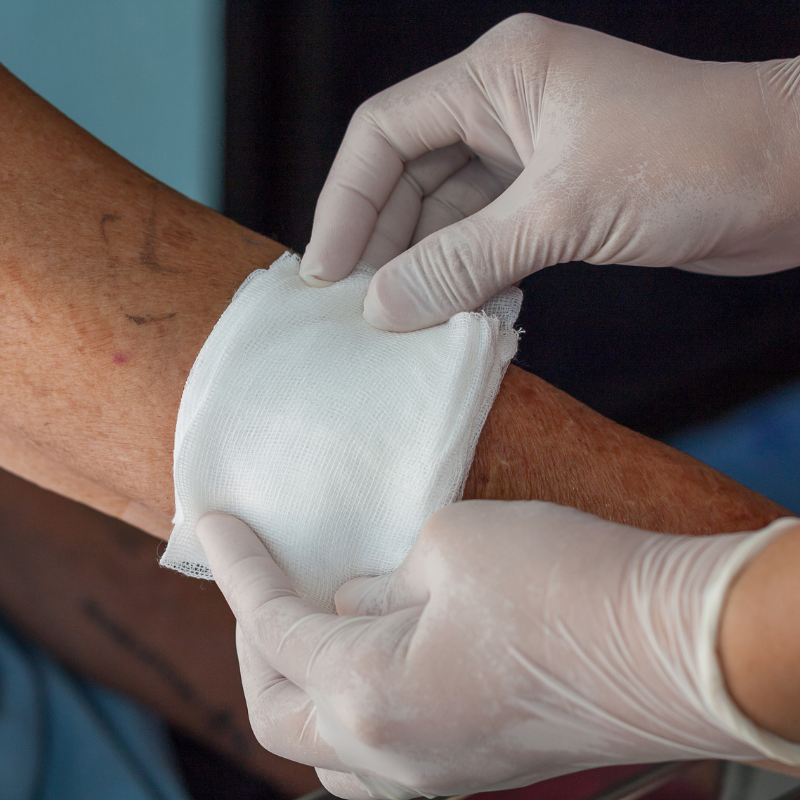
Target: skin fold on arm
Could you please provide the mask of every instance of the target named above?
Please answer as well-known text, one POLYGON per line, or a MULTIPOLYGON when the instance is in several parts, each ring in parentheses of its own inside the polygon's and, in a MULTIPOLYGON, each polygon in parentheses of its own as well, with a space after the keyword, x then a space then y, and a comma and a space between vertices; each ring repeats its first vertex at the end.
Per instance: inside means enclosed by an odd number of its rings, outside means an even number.
MULTIPOLYGON (((254 269, 267 268, 285 248, 172 191, 116 155, 0 68, 0 373, 0 463, 7 471, 166 539, 173 511, 172 458, 174 427, 182 389, 196 355, 241 282, 254 269)), ((19 624, 76 668, 145 700, 176 722, 263 775, 287 775, 285 762, 240 745, 244 740, 229 727, 213 728, 214 709, 227 708, 234 727, 250 737, 233 651, 233 621, 217 589, 160 570, 136 531, 79 509, 68 513, 67 529, 59 530, 60 513, 33 519, 32 505, 20 506, 27 491, 3 477, 1 563, 9 564, 0 603, 19 624), (59 545, 81 569, 48 583, 11 580, 59 545), (142 579, 108 582, 108 570, 134 564, 142 579), (97 629, 116 643, 116 656, 90 644, 97 629), (69 644, 70 625, 84 630, 84 648, 69 644), (127 560, 118 553, 130 544, 139 556, 127 560), (61 625, 49 624, 58 609, 61 625), (93 536, 105 546, 90 547, 93 536), (184 684, 173 676, 190 674, 184 684)), ((464 498, 541 499, 572 506, 614 520, 657 531, 698 534, 758 529, 788 511, 687 456, 617 425, 530 374, 511 367, 482 434, 464 498)), ((285 789, 298 790, 311 780, 303 771, 284 780, 285 789)), ((49 569, 60 575, 60 560, 51 558, 49 569)))

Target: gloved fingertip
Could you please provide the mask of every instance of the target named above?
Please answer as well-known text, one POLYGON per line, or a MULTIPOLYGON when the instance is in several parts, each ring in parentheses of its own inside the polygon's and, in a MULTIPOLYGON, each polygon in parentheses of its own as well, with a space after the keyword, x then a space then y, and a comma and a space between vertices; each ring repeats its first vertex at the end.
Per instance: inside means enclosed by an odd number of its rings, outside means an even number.
POLYGON ((410 310, 402 313, 389 309, 372 295, 368 294, 364 300, 363 315, 366 322, 377 329, 392 332, 409 332, 421 330, 438 324, 444 320, 429 317, 410 310))
POLYGON ((404 304, 402 300, 404 293, 395 280, 387 280, 388 274, 381 275, 381 270, 371 280, 363 305, 363 318, 371 325, 377 329, 394 332, 400 332, 414 330, 414 319, 407 313, 398 314, 396 310, 404 304), (391 308, 383 301, 388 295, 392 298, 391 308))
POLYGON ((381 305, 373 299, 372 299, 369 294, 365 297, 363 309, 363 316, 366 322, 376 329, 383 330, 392 330, 391 325, 387 319, 381 305))
POLYGON ((347 800, 372 800, 372 796, 357 777, 352 774, 317 768, 316 771, 319 778, 325 789, 333 796, 347 800))
POLYGON ((331 285, 335 282, 322 277, 319 273, 324 273, 324 269, 322 269, 318 259, 311 254, 307 253, 302 257, 299 272, 300 279, 309 286, 316 288, 325 288, 331 285))
POLYGON ((195 526, 195 532, 204 548, 209 540, 230 535, 241 536, 246 534, 255 537, 251 529, 242 521, 236 517, 219 511, 211 511, 203 514, 198 520, 195 526))
POLYGON ((325 280, 310 274, 304 274, 301 270, 300 276, 304 283, 309 286, 315 288, 326 288, 332 285, 334 281, 325 280))
POLYGON ((415 289, 414 273, 399 267, 394 263, 379 270, 371 280, 363 305, 363 317, 372 327, 391 332, 408 332, 421 330, 439 324, 449 318, 447 314, 439 311, 427 301, 424 290, 415 289))
POLYGON ((358 615, 367 613, 366 605, 372 597, 372 590, 376 583, 381 581, 381 577, 359 577, 351 580, 341 586, 335 594, 334 599, 337 615, 358 615))
POLYGON ((210 511, 201 515, 196 524, 195 529, 197 533, 201 534, 218 529, 227 519, 236 519, 229 515, 218 511, 210 511))

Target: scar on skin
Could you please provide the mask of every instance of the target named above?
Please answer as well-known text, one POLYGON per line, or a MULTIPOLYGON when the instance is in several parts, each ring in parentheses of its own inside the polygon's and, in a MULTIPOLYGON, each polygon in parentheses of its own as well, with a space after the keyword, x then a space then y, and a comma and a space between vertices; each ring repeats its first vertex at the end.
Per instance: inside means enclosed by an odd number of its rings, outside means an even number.
POLYGON ((111 214, 103 214, 100 221, 100 230, 105 244, 108 245, 108 239, 105 227, 108 222, 120 221, 121 217, 117 215, 111 214))
POLYGON ((147 324, 147 323, 164 321, 173 318, 178 312, 171 312, 167 314, 159 316, 154 316, 150 314, 138 315, 133 315, 125 314, 127 319, 137 325, 147 324))
POLYGON ((159 183, 155 183, 153 190, 153 198, 150 215, 145 224, 145 239, 139 256, 140 262, 154 272, 173 274, 180 274, 182 271, 167 268, 162 266, 158 260, 156 251, 157 237, 156 221, 157 215, 157 203, 161 187, 159 183))

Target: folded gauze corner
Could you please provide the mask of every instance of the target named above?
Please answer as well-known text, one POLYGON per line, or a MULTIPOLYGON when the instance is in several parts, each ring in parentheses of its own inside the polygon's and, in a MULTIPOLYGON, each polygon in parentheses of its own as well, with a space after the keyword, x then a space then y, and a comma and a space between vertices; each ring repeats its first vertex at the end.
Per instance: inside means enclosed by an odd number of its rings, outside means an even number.
POLYGON ((444 324, 417 332, 395 333, 376 330, 362 318, 363 302, 373 270, 361 263, 349 278, 324 289, 308 287, 299 277, 299 257, 286 253, 267 270, 254 271, 241 286, 198 355, 184 390, 177 421, 174 460, 176 511, 174 529, 160 564, 197 577, 212 578, 203 549, 193 532, 200 515, 213 509, 235 515, 252 527, 302 596, 331 611, 335 591, 350 578, 387 573, 399 566, 432 512, 460 498, 480 432, 518 341, 513 325, 520 308, 521 292, 513 287, 496 296, 478 312, 458 314, 444 324))

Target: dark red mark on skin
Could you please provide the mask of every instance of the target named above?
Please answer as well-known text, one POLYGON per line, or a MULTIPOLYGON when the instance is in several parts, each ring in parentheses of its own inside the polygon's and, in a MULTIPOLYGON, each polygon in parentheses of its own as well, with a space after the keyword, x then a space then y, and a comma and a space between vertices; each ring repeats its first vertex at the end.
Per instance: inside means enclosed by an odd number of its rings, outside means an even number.
POLYGON ((115 364, 120 365, 125 364, 129 360, 129 356, 124 353, 120 352, 113 353, 113 360, 115 364))

